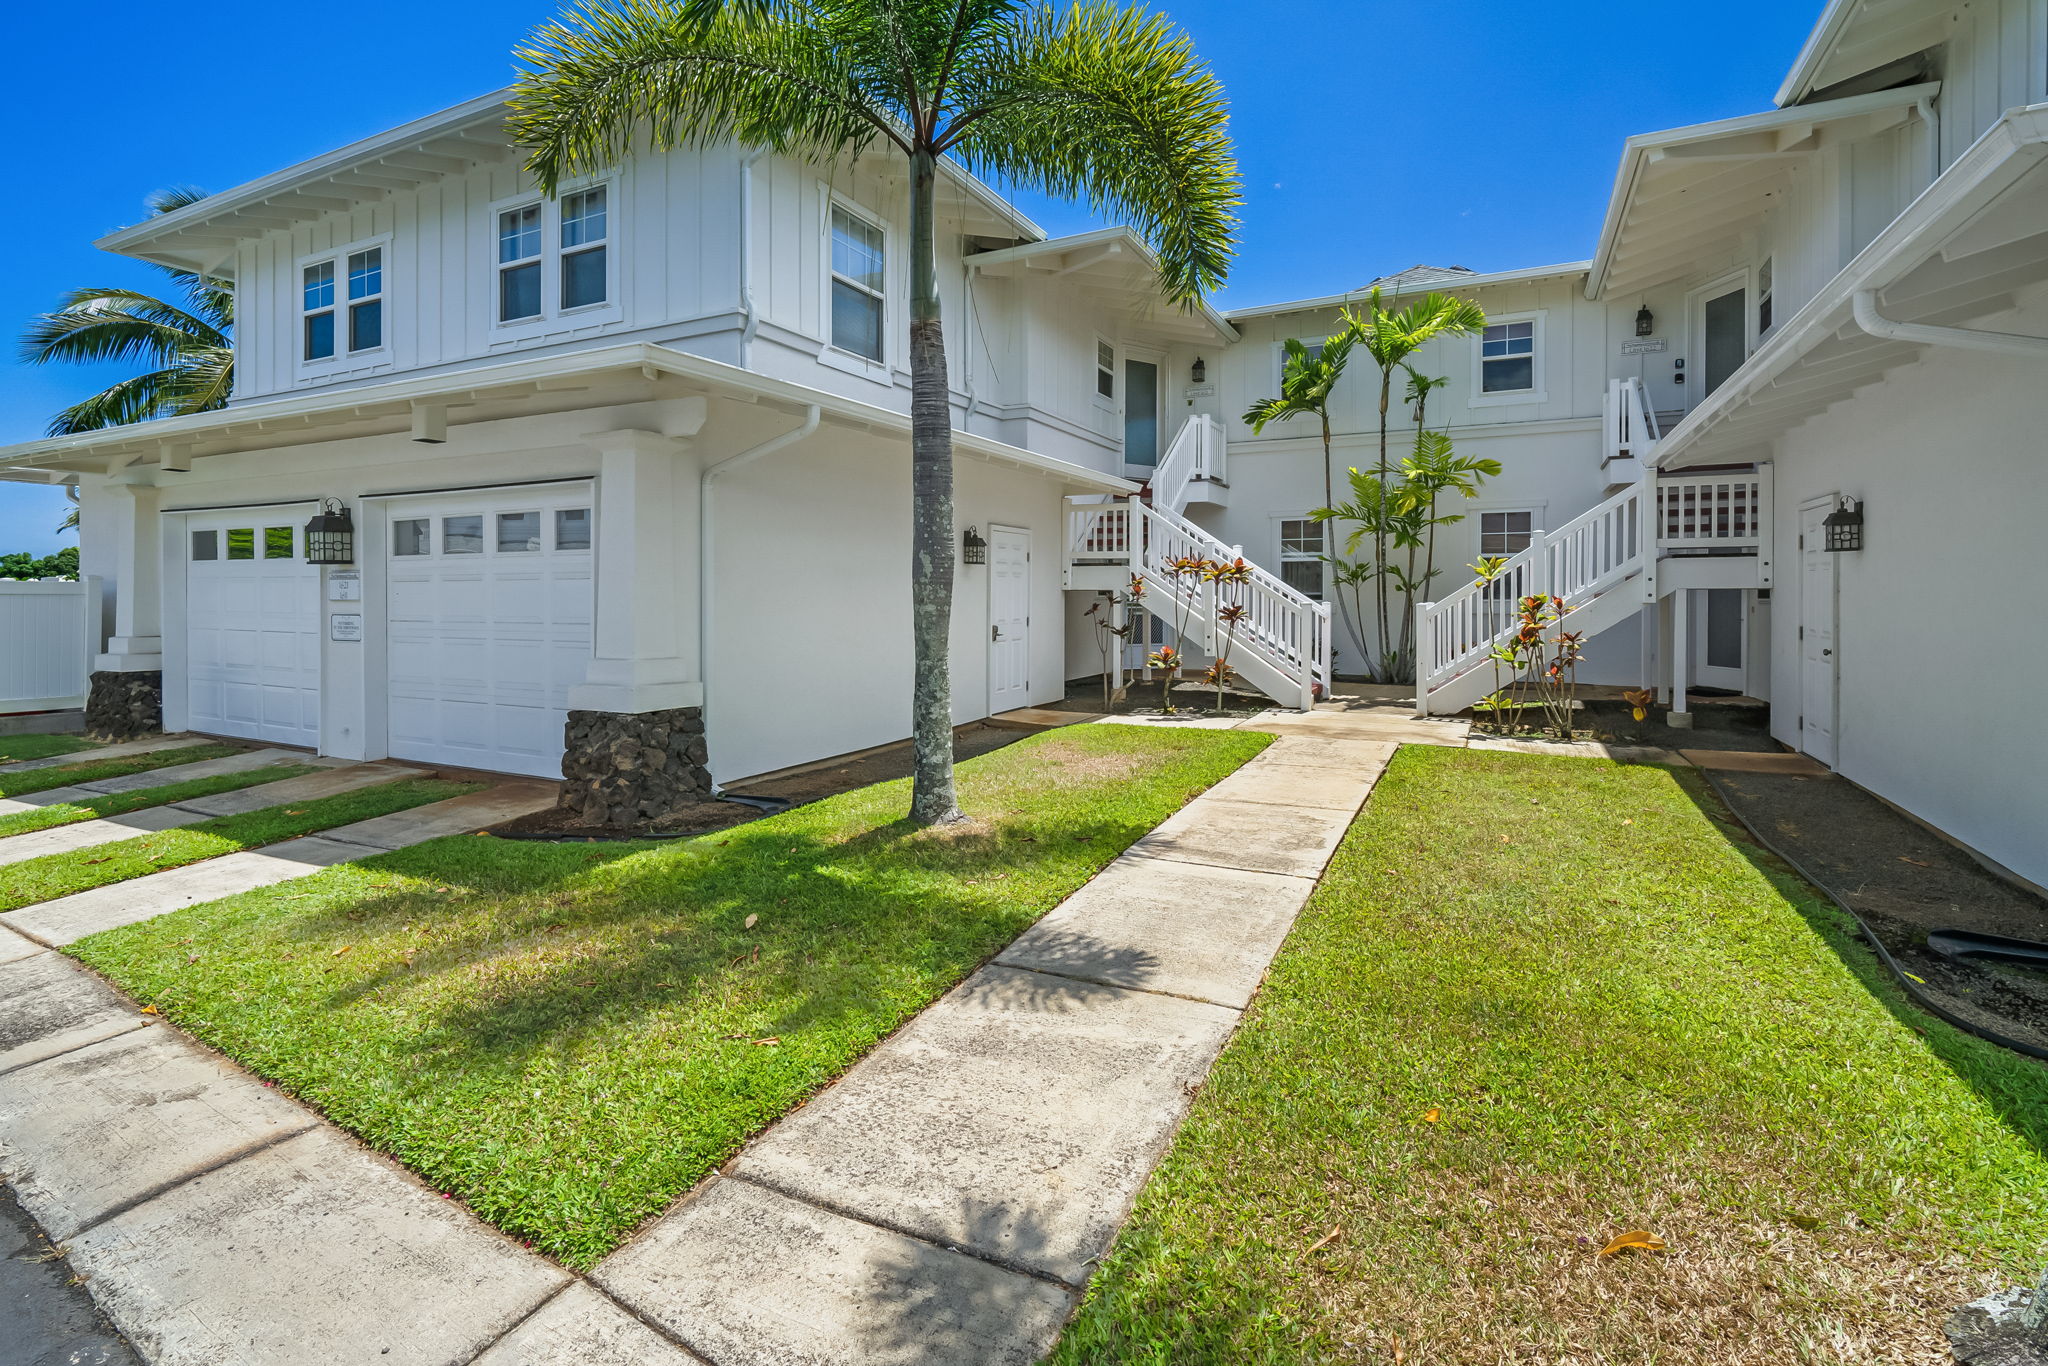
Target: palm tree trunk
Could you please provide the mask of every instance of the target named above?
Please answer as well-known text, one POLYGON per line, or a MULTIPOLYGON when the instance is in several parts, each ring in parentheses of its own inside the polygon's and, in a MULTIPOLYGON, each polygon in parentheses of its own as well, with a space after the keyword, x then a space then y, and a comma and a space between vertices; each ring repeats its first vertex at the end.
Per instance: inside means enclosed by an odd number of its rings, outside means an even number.
POLYGON ((955 791, 950 683, 950 629, 955 572, 953 487, 954 479, 949 391, 935 259, 935 156, 921 151, 911 158, 911 310, 910 329, 912 484, 913 732, 914 762, 910 820, 925 827, 962 820, 955 791))
POLYGON ((1386 540, 1388 465, 1388 420, 1392 368, 1383 365, 1379 412, 1379 442, 1377 476, 1380 489, 1380 499, 1375 525, 1375 577, 1378 635, 1376 643, 1380 658, 1378 667, 1370 671, 1377 682, 1392 681, 1389 654, 1389 585, 1386 570, 1386 540))

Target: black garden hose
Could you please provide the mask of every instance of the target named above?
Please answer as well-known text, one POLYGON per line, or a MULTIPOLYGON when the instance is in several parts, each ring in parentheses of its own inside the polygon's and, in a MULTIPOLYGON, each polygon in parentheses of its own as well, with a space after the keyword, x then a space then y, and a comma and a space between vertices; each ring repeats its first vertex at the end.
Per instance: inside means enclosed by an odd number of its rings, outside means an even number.
POLYGON ((1728 810, 1753 841, 1785 863, 1848 915, 1909 999, 1921 1009, 1956 1028, 2023 1055, 2048 1063, 2048 1049, 2019 1040, 1955 1015, 1918 986, 1915 980, 1901 968, 1882 940, 1855 909, 1795 857, 1771 841, 1747 819, 1711 770, 1699 770, 1728 810))

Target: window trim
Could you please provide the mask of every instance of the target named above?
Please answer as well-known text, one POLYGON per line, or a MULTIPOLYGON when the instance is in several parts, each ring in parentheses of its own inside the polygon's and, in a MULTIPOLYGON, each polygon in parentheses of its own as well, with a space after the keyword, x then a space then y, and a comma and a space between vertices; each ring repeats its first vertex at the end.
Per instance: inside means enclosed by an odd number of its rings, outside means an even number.
POLYGON ((1763 255, 1753 274, 1750 333, 1753 342, 1768 336, 1776 324, 1774 291, 1775 287, 1775 253, 1763 255))
POLYGON ((392 234, 384 233, 298 256, 290 279, 298 322, 293 343, 298 373, 319 374, 366 365, 390 364, 392 359, 392 303, 394 292, 392 234), (352 351, 348 347, 351 302, 348 296, 348 261, 352 256, 372 250, 381 251, 380 292, 372 297, 382 305, 379 345, 352 351), (329 356, 309 360, 305 354, 305 320, 316 311, 334 315, 334 352, 329 356), (305 306, 304 283, 306 269, 323 264, 332 266, 334 299, 328 309, 308 311, 305 306))
MULTIPOLYGON (((884 383, 893 383, 893 370, 899 344, 891 324, 898 295, 896 269, 898 243, 891 224, 879 215, 821 182, 823 190, 818 241, 821 257, 820 292, 821 321, 820 360, 833 368, 884 383), (880 357, 872 357, 840 347, 833 342, 833 283, 840 278, 833 266, 833 213, 836 209, 881 233, 883 260, 882 287, 876 295, 882 306, 880 357)), ((867 287, 849 279, 847 283, 865 291, 867 287)))
POLYGON ((1319 567, 1320 587, 1314 600, 1331 603, 1330 567, 1327 561, 1332 540, 1328 522, 1318 522, 1306 510, 1269 513, 1270 541, 1273 551, 1274 576, 1285 583, 1285 563, 1315 561, 1319 567), (1285 525, 1290 522, 1313 523, 1321 528, 1323 550, 1320 556, 1312 557, 1297 553, 1290 555, 1285 548, 1285 525))
POLYGON ((1485 358, 1483 353, 1484 329, 1473 337, 1471 344, 1471 384, 1466 406, 1476 408, 1534 404, 1547 402, 1546 354, 1547 350, 1547 310, 1487 314, 1486 326, 1527 322, 1532 324, 1532 383, 1529 389, 1488 393, 1484 389, 1485 358))
POLYGON ((1286 358, 1286 343, 1289 339, 1298 341, 1306 348, 1318 353, 1328 345, 1328 338, 1314 341, 1299 337, 1277 339, 1272 345, 1272 393, 1276 396, 1284 392, 1284 377, 1286 358))
POLYGON ((1123 400, 1124 381, 1121 368, 1124 357, 1123 350, 1118 342, 1100 333, 1092 333, 1091 370, 1092 380, 1090 391, 1094 405, 1113 412, 1120 411, 1123 400), (1101 381, 1104 374, 1109 375, 1111 392, 1106 395, 1101 392, 1101 381), (1106 348, 1110 354, 1109 365, 1105 368, 1101 355, 1106 348))
MULTIPOLYGON (((552 199, 533 188, 489 203, 484 219, 485 247, 483 258, 488 274, 487 298, 490 315, 490 338, 495 342, 515 340, 560 329, 563 325, 583 326, 622 319, 621 226, 626 216, 620 175, 616 171, 564 181, 552 199), (566 310, 560 306, 564 253, 561 247, 562 202, 570 196, 600 187, 606 192, 605 275, 606 299, 566 310), (540 310, 536 315, 509 320, 499 318, 500 274, 507 264, 521 264, 537 259, 540 265, 540 310), (540 206, 540 255, 517 263, 501 263, 498 259, 500 218, 507 212, 536 205, 540 206)), ((570 255, 588 249, 580 245, 570 255)))

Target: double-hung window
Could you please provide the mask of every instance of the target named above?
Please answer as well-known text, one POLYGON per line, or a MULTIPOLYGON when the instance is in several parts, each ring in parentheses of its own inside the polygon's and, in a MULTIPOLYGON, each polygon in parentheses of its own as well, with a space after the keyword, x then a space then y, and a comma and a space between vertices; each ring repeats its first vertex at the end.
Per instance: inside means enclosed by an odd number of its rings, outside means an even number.
POLYGON ((386 286, 384 248, 380 245, 342 251, 331 257, 306 262, 301 265, 302 313, 302 362, 321 362, 335 359, 340 354, 355 355, 379 350, 384 346, 385 300, 386 286))
POLYGON ((830 211, 830 343, 835 348, 879 363, 884 355, 886 250, 883 229, 835 203, 830 211))
POLYGON ((612 303, 611 240, 613 197, 609 185, 598 184, 565 193, 553 203, 538 200, 499 206, 495 218, 495 313, 498 324, 516 325, 612 303))
POLYGON ((1116 354, 1114 345, 1099 339, 1096 344, 1096 393, 1100 398, 1114 400, 1116 393, 1116 354))
POLYGON ((1282 518, 1279 523, 1281 579, 1289 586, 1314 600, 1322 600, 1325 592, 1325 566, 1324 562, 1325 524, 1310 518, 1282 518))
POLYGON ((1485 327, 1481 340, 1481 393, 1487 395, 1526 393, 1536 390, 1537 323, 1532 319, 1490 323, 1485 327))
POLYGON ((1756 334, 1760 337, 1769 332, 1774 322, 1774 258, 1766 258, 1758 268, 1757 277, 1756 334))

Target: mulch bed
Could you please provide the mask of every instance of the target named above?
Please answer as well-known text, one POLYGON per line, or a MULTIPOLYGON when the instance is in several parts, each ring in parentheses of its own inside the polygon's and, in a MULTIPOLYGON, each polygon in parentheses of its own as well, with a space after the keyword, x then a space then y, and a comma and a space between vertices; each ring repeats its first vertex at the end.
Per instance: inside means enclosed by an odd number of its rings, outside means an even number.
POLYGON ((2048 903, 1988 871, 1968 855, 1852 783, 1835 775, 1805 776, 1716 771, 1709 776, 1715 788, 1741 818, 1859 916, 1899 963, 1945 1010, 2021 1042, 2048 1049, 2048 975, 2013 966, 1952 961, 1927 949, 1926 934, 1938 929, 1960 929, 2015 938, 2048 941, 2048 903))

